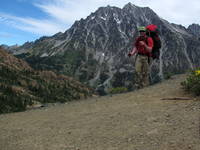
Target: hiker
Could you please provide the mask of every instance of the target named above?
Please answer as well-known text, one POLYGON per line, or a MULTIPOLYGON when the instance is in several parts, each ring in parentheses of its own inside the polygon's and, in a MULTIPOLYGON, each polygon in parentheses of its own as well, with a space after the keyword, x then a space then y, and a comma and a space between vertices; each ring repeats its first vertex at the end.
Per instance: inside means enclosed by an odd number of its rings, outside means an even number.
POLYGON ((134 56, 136 53, 136 57, 135 66, 137 81, 136 79, 136 88, 142 88, 148 86, 150 82, 149 80, 150 66, 152 59, 151 55, 152 49, 154 45, 153 39, 149 36, 147 36, 147 32, 146 27, 142 26, 138 28, 138 30, 140 34, 136 39, 132 51, 129 52, 128 56, 134 56))

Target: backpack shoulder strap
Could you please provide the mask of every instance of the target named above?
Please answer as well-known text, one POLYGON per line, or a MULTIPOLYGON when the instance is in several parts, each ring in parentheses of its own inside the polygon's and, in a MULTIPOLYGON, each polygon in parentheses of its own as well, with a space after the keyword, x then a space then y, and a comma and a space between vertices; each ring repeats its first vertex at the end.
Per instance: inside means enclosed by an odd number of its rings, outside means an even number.
POLYGON ((148 46, 152 46, 153 49, 155 43, 154 42, 153 38, 151 37, 147 37, 147 44, 148 46), (150 40, 152 41, 149 41, 150 40), (150 42, 150 43, 149 44, 149 42, 150 42))

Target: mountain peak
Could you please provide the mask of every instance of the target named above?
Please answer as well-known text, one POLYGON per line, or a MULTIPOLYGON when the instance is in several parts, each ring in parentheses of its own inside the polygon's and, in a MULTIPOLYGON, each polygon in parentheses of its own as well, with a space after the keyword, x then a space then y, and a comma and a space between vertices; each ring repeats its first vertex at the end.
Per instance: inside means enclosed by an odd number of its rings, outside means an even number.
POLYGON ((200 27, 200 25, 198 24, 192 23, 194 24, 189 25, 188 28, 189 29, 196 28, 194 29, 199 29, 200 27))
POLYGON ((199 38, 200 36, 199 37, 200 33, 200 25, 198 24, 194 24, 194 23, 190 25, 189 25, 187 29, 189 33, 193 34, 194 35, 199 38))
POLYGON ((123 10, 137 14, 138 14, 139 17, 139 14, 143 13, 147 13, 145 12, 150 13, 153 15, 157 14, 150 8, 148 7, 140 7, 135 5, 130 2, 124 6, 123 9, 123 10))
POLYGON ((124 6, 123 9, 127 9, 128 7, 128 9, 132 8, 136 8, 139 7, 135 5, 130 2, 124 6))

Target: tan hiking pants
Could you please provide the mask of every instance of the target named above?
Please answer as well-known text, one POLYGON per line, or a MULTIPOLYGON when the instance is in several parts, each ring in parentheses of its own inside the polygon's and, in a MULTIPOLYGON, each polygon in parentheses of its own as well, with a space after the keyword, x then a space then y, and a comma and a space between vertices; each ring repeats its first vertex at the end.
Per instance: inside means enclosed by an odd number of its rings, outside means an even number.
POLYGON ((139 88, 145 87, 149 85, 150 83, 149 79, 150 71, 150 69, 151 59, 150 57, 148 61, 148 56, 138 55, 137 55, 135 64, 136 76, 136 87, 139 88), (150 62, 148 62, 149 60, 150 62))

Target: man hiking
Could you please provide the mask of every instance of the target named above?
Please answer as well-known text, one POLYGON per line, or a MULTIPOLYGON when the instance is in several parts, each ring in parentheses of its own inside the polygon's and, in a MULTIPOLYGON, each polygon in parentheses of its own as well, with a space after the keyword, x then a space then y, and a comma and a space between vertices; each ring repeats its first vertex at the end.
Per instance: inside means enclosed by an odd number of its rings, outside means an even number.
POLYGON ((146 35, 146 27, 141 26, 141 27, 138 28, 139 33, 140 33, 139 37, 136 38, 133 49, 129 53, 128 55, 129 57, 134 55, 137 54, 136 57, 135 66, 137 80, 136 78, 136 88, 142 88, 148 86, 150 82, 149 81, 150 68, 151 60, 152 57, 151 56, 152 49, 154 45, 153 39, 149 36, 146 35))

